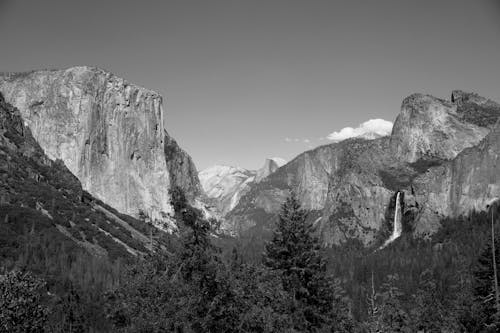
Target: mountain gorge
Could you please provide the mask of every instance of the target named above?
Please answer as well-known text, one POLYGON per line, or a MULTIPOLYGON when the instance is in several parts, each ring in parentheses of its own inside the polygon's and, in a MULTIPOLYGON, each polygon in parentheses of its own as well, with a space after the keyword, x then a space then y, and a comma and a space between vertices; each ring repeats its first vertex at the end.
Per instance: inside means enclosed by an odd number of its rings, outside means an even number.
POLYGON ((202 193, 196 170, 191 159, 164 130, 165 119, 161 96, 156 92, 142 88, 101 69, 83 66, 59 70, 36 71, 24 73, 8 73, 0 75, 0 91, 4 94, 5 100, 20 110, 24 122, 31 130, 35 138, 50 159, 60 159, 81 182, 85 190, 123 213, 134 216, 144 215, 150 218, 156 225, 166 229, 176 228, 171 218, 172 210, 170 205, 169 188, 181 186, 192 201, 202 193))
POLYGON ((177 226, 173 220, 169 189, 180 187, 194 206, 209 208, 209 213, 221 219, 221 231, 240 236, 247 234, 268 235, 272 229, 280 206, 291 191, 295 192, 314 223, 324 245, 329 247, 355 238, 367 246, 379 243, 391 233, 397 192, 402 192, 402 213, 405 231, 424 237, 431 235, 439 229, 441 218, 462 216, 472 210, 484 210, 488 201, 500 196, 497 163, 500 104, 473 93, 453 91, 449 100, 422 94, 414 94, 404 99, 390 136, 349 139, 318 147, 300 154, 288 163, 278 158, 267 159, 261 169, 255 170, 224 166, 215 166, 198 173, 191 158, 166 131, 162 97, 156 92, 134 85, 104 70, 85 66, 66 69, 0 74, 0 90, 7 101, 19 110, 24 123, 49 159, 62 161, 81 183, 83 190, 122 213, 135 217, 145 217, 164 230, 175 230, 177 226))
POLYGON ((188 326, 186 331, 235 332, 246 324, 249 332, 291 332, 290 324, 280 318, 301 323, 305 320, 289 313, 286 307, 294 303, 279 278, 281 271, 269 269, 269 243, 285 264, 300 259, 308 268, 304 270, 293 263, 291 270, 321 272, 332 296, 330 318, 347 325, 339 332, 366 332, 376 305, 381 307, 383 315, 396 313, 423 314, 402 324, 419 330, 428 317, 428 311, 439 312, 439 318, 431 320, 444 327, 455 327, 455 322, 474 327, 482 326, 468 317, 474 297, 474 267, 490 238, 489 204, 500 196, 500 104, 471 93, 453 90, 450 101, 416 93, 404 99, 390 136, 355 137, 308 150, 289 161, 269 157, 258 171, 228 166, 214 166, 198 173, 191 158, 164 129, 165 120, 161 96, 99 69, 75 66, 71 69, 0 75, 0 269, 1 283, 24 270, 48 283, 41 303, 51 312, 45 331, 56 332, 74 331, 75 323, 96 332, 175 331, 188 326), (397 305, 391 309, 379 295, 397 290, 397 283, 403 296, 386 296, 397 305), (282 254, 295 247, 295 258, 282 254), (284 233, 288 238, 286 245, 281 244, 284 233), (427 280, 442 289, 428 287, 427 280), (424 294, 429 303, 421 303, 424 294))

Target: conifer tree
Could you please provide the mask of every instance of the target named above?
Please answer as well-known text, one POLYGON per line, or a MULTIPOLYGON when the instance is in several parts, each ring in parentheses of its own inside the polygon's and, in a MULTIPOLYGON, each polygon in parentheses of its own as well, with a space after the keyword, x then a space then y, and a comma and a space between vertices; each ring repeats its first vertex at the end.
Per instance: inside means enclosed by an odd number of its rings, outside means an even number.
MULTIPOLYGON (((491 327, 489 328, 497 327, 495 300, 495 287, 492 252, 492 245, 488 244, 483 251, 477 263, 473 273, 474 277, 473 285, 473 289, 476 300, 476 303, 479 309, 480 318, 477 318, 483 327, 491 327)), ((497 265, 500 264, 499 260, 500 254, 498 247, 495 249, 497 265)), ((500 281, 496 281, 497 285, 500 281)))
POLYGON ((266 246, 266 252, 264 258, 264 263, 267 267, 280 272, 283 288, 290 294, 293 301, 292 311, 296 329, 300 331, 316 331, 330 326, 335 331, 340 331, 349 328, 342 327, 348 322, 345 308, 339 300, 342 293, 341 289, 333 284, 333 279, 327 276, 325 259, 321 255, 320 241, 313 234, 313 224, 307 220, 307 213, 302 207, 293 193, 282 206, 277 226, 272 239, 266 246), (336 309, 334 303, 338 303, 336 309))
POLYGON ((497 272, 497 268, 500 263, 500 253, 499 248, 494 244, 499 242, 495 234, 495 221, 494 216, 498 207, 497 203, 493 203, 490 208, 491 220, 491 242, 483 251, 477 263, 473 273, 474 277, 473 285, 476 302, 481 314, 478 320, 489 331, 496 331, 500 330, 499 295, 498 286, 500 282, 500 278, 497 272))
POLYGON ((13 271, 4 275, 0 275, 0 332, 45 332, 44 328, 48 314, 48 309, 42 300, 44 292, 46 289, 46 282, 34 276, 28 272, 13 271))
POLYGON ((401 299, 403 294, 397 285, 399 278, 398 274, 387 275, 387 281, 382 285, 380 295, 382 305, 381 306, 379 318, 379 329, 383 332, 412 332, 410 321, 408 314, 403 307, 401 299))

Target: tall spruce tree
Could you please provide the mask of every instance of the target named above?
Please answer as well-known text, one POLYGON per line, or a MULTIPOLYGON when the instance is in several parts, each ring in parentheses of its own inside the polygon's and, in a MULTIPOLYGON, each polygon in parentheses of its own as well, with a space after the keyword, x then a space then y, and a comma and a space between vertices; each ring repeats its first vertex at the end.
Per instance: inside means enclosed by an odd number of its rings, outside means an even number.
MULTIPOLYGON (((490 331, 494 331, 500 326, 496 317, 495 296, 495 286, 493 266, 492 245, 488 244, 484 249, 475 266, 473 273, 474 278, 473 283, 473 290, 476 300, 476 304, 478 308, 477 315, 477 319, 481 327, 489 327, 490 331)), ((499 264, 500 252, 497 246, 496 250, 495 248, 497 265, 499 264)), ((496 283, 499 284, 498 277, 496 283)))
POLYGON ((483 251, 477 262, 473 273, 474 279, 473 284, 474 294, 476 297, 476 304, 479 309, 478 313, 480 314, 477 319, 485 329, 485 331, 500 331, 499 295, 498 287, 500 283, 500 278, 497 271, 500 259, 500 252, 499 247, 494 245, 498 243, 498 235, 495 237, 495 215, 498 215, 498 203, 494 201, 489 208, 489 213, 491 217, 491 243, 486 246, 483 251))
POLYGON ((325 260, 322 256, 319 240, 315 237, 312 223, 307 220, 307 211, 302 208, 293 192, 282 206, 278 224, 272 239, 266 246, 266 252, 263 259, 266 266, 281 273, 281 278, 284 290, 288 292, 293 300, 292 308, 295 330, 314 332, 321 330, 342 331, 350 331, 345 304, 339 301, 342 293, 338 286, 334 284, 334 280, 327 275, 325 260))

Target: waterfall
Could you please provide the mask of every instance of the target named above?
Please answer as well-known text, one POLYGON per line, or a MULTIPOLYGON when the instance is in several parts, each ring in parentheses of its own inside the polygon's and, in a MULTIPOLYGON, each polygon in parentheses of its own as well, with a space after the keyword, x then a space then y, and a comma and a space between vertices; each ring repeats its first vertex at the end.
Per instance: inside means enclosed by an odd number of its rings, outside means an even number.
POLYGON ((400 237, 402 232, 402 218, 401 209, 400 196, 401 192, 398 191, 396 197, 395 209, 393 225, 393 230, 391 235, 384 243, 380 248, 381 249, 385 247, 396 239, 400 237))

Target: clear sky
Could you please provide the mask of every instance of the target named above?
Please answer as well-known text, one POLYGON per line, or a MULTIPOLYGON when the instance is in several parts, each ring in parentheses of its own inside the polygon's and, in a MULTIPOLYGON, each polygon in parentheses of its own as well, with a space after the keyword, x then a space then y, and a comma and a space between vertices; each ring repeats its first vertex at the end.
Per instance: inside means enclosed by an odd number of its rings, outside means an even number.
POLYGON ((500 1, 496 0, 347 0, 303 1, 246 0, 155 1, 65 0, 0 0, 0 71, 20 71, 44 68, 62 68, 77 65, 93 65, 109 70, 135 83, 160 92, 165 97, 166 129, 192 157, 199 170, 218 163, 253 168, 259 168, 266 157, 278 156, 288 159, 309 148, 328 142, 327 135, 346 127, 354 127, 370 119, 379 118, 394 121, 404 97, 414 92, 430 93, 439 97, 448 97, 452 89, 470 90, 500 101, 500 1))

